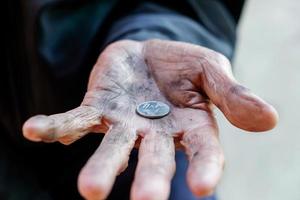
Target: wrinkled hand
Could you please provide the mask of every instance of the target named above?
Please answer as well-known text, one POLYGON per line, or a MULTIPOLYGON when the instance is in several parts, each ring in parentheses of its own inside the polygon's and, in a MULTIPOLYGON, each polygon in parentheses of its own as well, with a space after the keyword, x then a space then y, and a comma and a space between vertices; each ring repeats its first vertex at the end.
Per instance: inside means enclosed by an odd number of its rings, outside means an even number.
POLYGON ((222 55, 206 48, 185 43, 155 40, 143 42, 122 41, 109 45, 100 56, 91 73, 87 92, 81 106, 65 113, 48 116, 35 116, 31 118, 24 124, 23 131, 24 136, 30 140, 35 141, 53 142, 58 141, 64 144, 70 144, 90 132, 105 133, 105 137, 99 147, 89 160, 79 175, 78 185, 81 195, 90 200, 107 198, 117 175, 126 168, 130 153, 136 142, 138 137, 142 137, 139 147, 139 160, 131 192, 131 199, 148 199, 163 200, 167 199, 170 191, 170 182, 175 170, 175 147, 183 147, 187 154, 190 163, 187 173, 187 182, 192 192, 196 195, 201 196, 210 194, 219 180, 223 169, 224 159, 218 138, 218 128, 212 112, 212 104, 216 105, 231 123, 242 129, 250 131, 265 131, 274 127, 277 121, 277 114, 274 108, 242 86, 237 83, 232 74, 229 61, 222 55), (171 109, 171 114, 161 119, 148 119, 138 116, 135 111, 137 104, 149 100, 157 100, 167 103, 171 109))

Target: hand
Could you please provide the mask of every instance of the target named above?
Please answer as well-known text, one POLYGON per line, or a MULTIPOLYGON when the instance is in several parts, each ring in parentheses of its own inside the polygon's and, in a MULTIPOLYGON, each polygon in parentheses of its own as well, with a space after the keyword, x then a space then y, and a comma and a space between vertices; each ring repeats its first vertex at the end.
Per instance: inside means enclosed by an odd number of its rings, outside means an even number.
POLYGON ((217 106, 232 124, 242 129, 250 131, 265 131, 274 127, 277 121, 277 114, 274 108, 242 86, 234 79, 229 61, 222 55, 206 48, 186 43, 154 40, 144 42, 122 41, 110 44, 100 56, 91 73, 87 92, 80 106, 68 112, 49 116, 35 116, 31 118, 24 124, 23 131, 24 136, 30 140, 35 141, 53 142, 58 141, 64 144, 70 144, 90 132, 105 133, 104 139, 99 147, 91 157, 79 175, 78 185, 81 195, 87 199, 103 199, 107 197, 114 183, 116 176, 126 168, 130 153, 136 142, 141 141, 139 145, 139 160, 131 192, 131 199, 150 199, 163 200, 167 199, 170 191, 170 182, 175 170, 175 147, 182 148, 186 151, 190 163, 187 172, 187 181, 191 190, 195 195, 200 196, 211 194, 219 180, 222 173, 224 162, 224 156, 218 138, 218 128, 212 112, 213 104, 217 106), (148 119, 138 116, 135 111, 137 104, 150 100, 157 100, 167 103, 171 109, 171 113, 166 117, 159 119, 148 119))

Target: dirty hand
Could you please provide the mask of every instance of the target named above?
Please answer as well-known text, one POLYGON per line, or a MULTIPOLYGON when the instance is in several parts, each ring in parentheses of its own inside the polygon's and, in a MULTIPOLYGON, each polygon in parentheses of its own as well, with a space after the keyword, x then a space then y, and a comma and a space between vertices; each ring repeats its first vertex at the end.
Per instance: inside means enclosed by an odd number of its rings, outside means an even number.
POLYGON ((145 42, 125 41, 115 42, 107 47, 100 56, 91 73, 87 92, 80 106, 68 112, 49 116, 40 115, 32 117, 24 124, 23 131, 24 136, 30 140, 35 141, 53 142, 58 141, 64 144, 69 144, 79 139, 90 132, 105 133, 104 139, 80 173, 78 181, 78 187, 82 196, 90 200, 106 198, 111 190, 117 175, 126 168, 130 152, 135 145, 139 147, 139 160, 131 192, 131 199, 135 200, 144 199, 167 200, 170 190, 170 183, 175 170, 175 148, 183 148, 187 154, 189 161, 189 165, 187 173, 187 181, 191 190, 195 195, 200 196, 211 194, 219 180, 223 170, 224 158, 218 138, 218 128, 212 111, 213 105, 217 106, 232 124, 242 129, 250 131, 265 131, 274 127, 277 121, 277 114, 274 108, 242 86, 234 79, 229 61, 222 55, 206 48, 186 43, 156 40, 150 40, 145 42), (163 102, 169 105, 171 109, 170 114, 160 119, 146 119, 136 114, 136 106, 141 102, 155 100, 163 102))

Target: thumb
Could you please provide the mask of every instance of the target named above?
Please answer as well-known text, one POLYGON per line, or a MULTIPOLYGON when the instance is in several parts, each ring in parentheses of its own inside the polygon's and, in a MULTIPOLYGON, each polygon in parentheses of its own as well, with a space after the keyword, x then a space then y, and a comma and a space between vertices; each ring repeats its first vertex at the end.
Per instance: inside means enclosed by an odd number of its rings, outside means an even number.
POLYGON ((266 131, 274 128, 278 120, 278 115, 276 110, 269 104, 259 97, 254 94, 248 89, 238 83, 233 76, 230 63, 226 57, 220 54, 216 53, 216 55, 208 59, 204 59, 203 70, 201 74, 202 85, 203 89, 211 100, 223 113, 232 124, 244 130, 257 132, 262 131, 266 131))

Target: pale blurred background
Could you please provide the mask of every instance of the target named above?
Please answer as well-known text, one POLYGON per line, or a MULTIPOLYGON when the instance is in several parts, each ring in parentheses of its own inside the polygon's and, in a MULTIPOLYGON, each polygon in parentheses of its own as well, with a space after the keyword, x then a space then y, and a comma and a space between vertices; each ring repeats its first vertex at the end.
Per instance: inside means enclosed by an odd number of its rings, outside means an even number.
POLYGON ((239 28, 239 39, 236 57, 234 63, 236 77, 241 82, 275 106, 279 112, 280 118, 278 126, 273 130, 266 133, 254 134, 239 130, 228 123, 219 112, 218 116, 220 124, 221 140, 223 144, 226 157, 226 164, 225 173, 218 189, 219 200, 300 200, 300 77, 300 0, 249 0, 245 8, 239 28))

